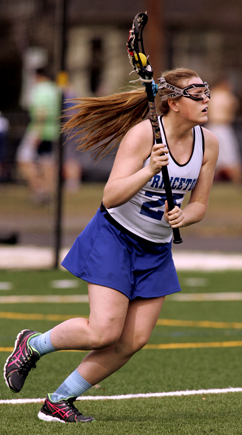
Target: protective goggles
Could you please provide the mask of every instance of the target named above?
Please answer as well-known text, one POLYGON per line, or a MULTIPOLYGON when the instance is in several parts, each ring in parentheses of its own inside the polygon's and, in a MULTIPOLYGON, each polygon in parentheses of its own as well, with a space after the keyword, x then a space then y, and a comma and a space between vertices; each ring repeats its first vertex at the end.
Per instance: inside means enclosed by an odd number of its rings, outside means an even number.
POLYGON ((211 97, 211 91, 209 90, 209 86, 206 81, 200 84, 192 84, 184 88, 179 88, 172 85, 166 82, 166 80, 162 77, 158 79, 159 84, 158 86, 158 90, 163 89, 167 89, 171 91, 171 93, 161 96, 160 95, 161 101, 167 100, 169 98, 179 97, 183 97, 190 98, 195 101, 201 101, 204 99, 204 95, 210 99, 211 97), (198 90, 198 92, 195 91, 198 90))

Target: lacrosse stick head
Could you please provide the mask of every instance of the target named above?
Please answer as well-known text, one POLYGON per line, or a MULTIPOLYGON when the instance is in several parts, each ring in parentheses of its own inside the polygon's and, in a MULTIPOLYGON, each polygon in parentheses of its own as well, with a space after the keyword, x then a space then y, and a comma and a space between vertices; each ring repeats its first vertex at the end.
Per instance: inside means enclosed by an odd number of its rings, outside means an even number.
POLYGON ((134 70, 140 77, 141 81, 146 82, 151 82, 153 77, 153 70, 151 65, 149 62, 145 53, 143 41, 143 30, 148 21, 148 17, 146 13, 138 13, 133 20, 132 26, 130 30, 127 45, 127 49, 130 62, 134 70))

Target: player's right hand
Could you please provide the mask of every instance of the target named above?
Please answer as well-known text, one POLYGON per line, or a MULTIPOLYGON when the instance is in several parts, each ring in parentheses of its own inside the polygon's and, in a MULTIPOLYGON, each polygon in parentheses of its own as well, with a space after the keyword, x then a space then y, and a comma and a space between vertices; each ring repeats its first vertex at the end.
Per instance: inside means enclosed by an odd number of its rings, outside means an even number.
POLYGON ((165 144, 155 144, 152 149, 152 150, 150 158, 150 165, 154 174, 158 174, 161 170, 163 166, 167 166, 169 163, 169 158, 168 154, 169 150, 165 144))

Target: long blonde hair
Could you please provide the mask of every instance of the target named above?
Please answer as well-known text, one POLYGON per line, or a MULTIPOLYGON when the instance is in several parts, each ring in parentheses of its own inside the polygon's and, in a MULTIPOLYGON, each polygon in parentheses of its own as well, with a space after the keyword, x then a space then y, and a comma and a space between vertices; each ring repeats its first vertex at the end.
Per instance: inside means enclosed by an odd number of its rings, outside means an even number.
MULTIPOLYGON (((129 129, 140 122, 147 117, 149 110, 147 96, 144 86, 131 91, 118 93, 109 96, 80 98, 75 99, 77 104, 71 109, 72 114, 74 110, 75 115, 70 117, 68 121, 63 124, 62 131, 66 136, 76 140, 77 145, 77 149, 84 151, 92 150, 95 158, 102 157, 113 149, 122 139, 129 129)), ((164 72, 162 75, 168 83, 179 87, 179 85, 182 80, 194 77, 198 77, 197 73, 191 70, 182 68, 178 68, 164 72)), ((165 114, 169 112, 168 100, 160 103, 159 110, 160 114, 165 114)), ((159 91, 159 95, 164 95, 170 91, 164 90, 159 91)), ((65 120, 68 115, 68 111, 65 115, 65 120)))

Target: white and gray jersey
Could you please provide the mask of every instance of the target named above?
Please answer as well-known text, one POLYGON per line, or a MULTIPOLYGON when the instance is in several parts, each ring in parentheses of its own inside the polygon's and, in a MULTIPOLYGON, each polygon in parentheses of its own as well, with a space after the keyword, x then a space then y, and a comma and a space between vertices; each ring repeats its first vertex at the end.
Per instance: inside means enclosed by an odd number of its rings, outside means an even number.
MULTIPOLYGON (((153 177, 147 183, 133 198, 123 205, 113 208, 108 209, 108 213, 120 224, 128 230, 138 236, 155 243, 167 243, 171 241, 172 235, 172 230, 169 224, 165 221, 164 217, 165 203, 166 197, 163 180, 162 171, 153 177)), ((173 195, 174 203, 181 207, 185 194, 192 190, 196 184, 201 168, 203 160, 204 148, 204 138, 202 129, 199 125, 193 128, 193 147, 191 155, 188 161, 184 164, 179 164, 169 151, 169 163, 168 168, 170 183, 173 195)), ((162 118, 159 118, 162 141, 169 148, 167 141, 162 118)), ((144 162, 143 167, 149 165, 150 157, 144 162)))

